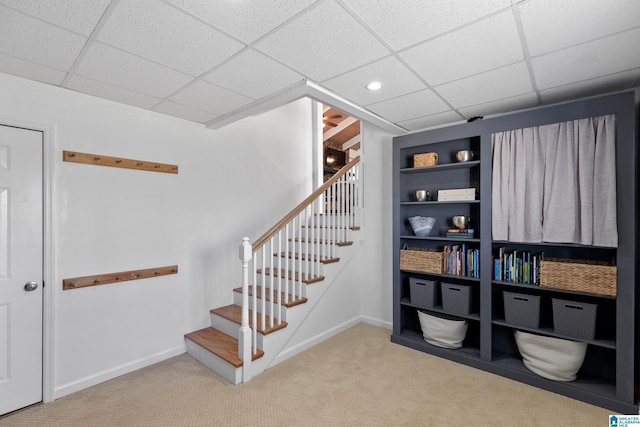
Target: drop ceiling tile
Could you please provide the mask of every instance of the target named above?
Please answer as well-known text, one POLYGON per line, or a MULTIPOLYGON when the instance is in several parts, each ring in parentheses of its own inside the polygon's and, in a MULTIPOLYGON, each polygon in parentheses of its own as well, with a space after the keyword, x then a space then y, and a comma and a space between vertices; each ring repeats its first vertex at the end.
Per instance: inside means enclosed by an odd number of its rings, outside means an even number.
POLYGON ((413 131, 430 128, 437 126, 452 124, 463 121, 460 115, 454 111, 447 111, 444 112, 417 118, 405 121, 397 122, 398 125, 410 131, 413 131))
POLYGON ((192 80, 190 76, 101 43, 93 43, 76 69, 76 73, 86 77, 119 87, 159 98, 165 98, 184 86, 192 80))
POLYGON ((316 0, 269 0, 247 1, 211 0, 169 0, 170 2, 246 42, 251 43, 301 12, 306 8, 316 2, 316 0))
POLYGON ((77 75, 74 75, 69 78, 64 87, 80 92, 91 95, 125 104, 143 108, 149 108, 157 104, 161 99, 117 87, 98 81, 77 75))
POLYGON ((184 106, 171 101, 165 101, 153 108, 154 111, 180 118, 200 123, 205 123, 217 117, 217 115, 201 111, 184 106))
POLYGON ((259 99, 290 86, 303 79, 301 75, 261 53, 248 49, 241 53, 213 71, 205 75, 202 79, 255 99, 259 99))
POLYGON ((530 76, 525 61, 442 85, 438 86, 434 88, 440 95, 456 108, 461 108, 512 97, 525 94, 533 91, 530 76))
POLYGON ((91 33, 105 11, 111 0, 4 0, 0 0, 0 3, 48 22, 62 27, 88 37, 91 33))
POLYGON ((10 56, 6 55, 0 53, 0 72, 13 75, 24 78, 55 85, 59 85, 66 76, 66 72, 58 70, 10 56))
POLYGON ((538 100, 535 93, 531 92, 526 94, 477 105, 465 108, 460 108, 458 111, 467 119, 474 117, 481 116, 483 117, 495 114, 510 112, 521 109, 534 107, 538 105, 538 100))
POLYGON ((545 89, 624 71, 640 67, 640 55, 638 55, 638 46, 640 46, 640 28, 638 28, 591 42, 538 57, 532 59, 532 66, 538 89, 545 89))
POLYGON ((524 57, 515 20, 512 11, 508 10, 460 29, 446 34, 404 51, 399 55, 431 85, 437 85, 479 73, 522 60, 524 57))
POLYGON ((347 98, 356 103, 363 105, 370 104, 427 88, 425 84, 395 57, 391 56, 375 62, 326 81, 321 84, 327 88, 347 98), (383 87, 377 91, 366 90, 365 85, 372 81, 379 81, 383 83, 383 87))
POLYGON ((230 91, 221 87, 200 80, 195 82, 171 97, 171 100, 181 105, 219 115, 223 115, 231 111, 255 101, 247 97, 230 91))
POLYGON ((380 102, 368 105, 367 108, 375 113, 392 122, 404 121, 449 110, 451 108, 443 101, 431 90, 424 90, 416 92, 380 102))
POLYGON ((640 67, 636 69, 570 84, 540 91, 541 100, 545 103, 559 102, 577 98, 597 95, 632 88, 640 83, 640 67))
POLYGON ((343 0, 352 9, 389 44, 395 49, 402 49, 474 21, 485 16, 511 6, 511 0, 476 0, 454 1, 437 1, 411 0, 399 2, 395 0, 343 0))
POLYGON ((199 76, 243 48, 244 45, 206 24, 177 9, 157 0, 148 0, 143 2, 136 0, 121 0, 98 35, 99 40, 132 53, 168 66, 194 76, 199 76))
POLYGON ((314 8, 260 41, 256 44, 257 48, 287 64, 315 81, 321 81, 388 55, 389 51, 335 1, 327 1, 314 8))
POLYGON ((3 6, 0 6, 0 52, 53 68, 66 71, 70 68, 86 42, 86 38, 3 6))
POLYGON ((635 27, 640 26, 640 2, 636 0, 618 0, 612 1, 590 0, 535 0, 521 3, 517 5, 520 14, 525 37, 530 54, 534 56, 571 46, 635 27))

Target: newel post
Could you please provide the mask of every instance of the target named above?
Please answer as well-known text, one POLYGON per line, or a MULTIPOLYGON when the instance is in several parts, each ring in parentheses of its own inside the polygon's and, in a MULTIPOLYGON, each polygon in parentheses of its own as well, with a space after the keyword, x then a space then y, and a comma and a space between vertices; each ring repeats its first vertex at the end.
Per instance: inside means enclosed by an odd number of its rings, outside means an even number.
POLYGON ((239 330, 238 341, 238 357, 243 361, 242 376, 242 382, 248 382, 251 378, 251 369, 252 355, 251 344, 252 332, 249 325, 249 265, 252 258, 252 248, 248 237, 243 237, 242 242, 239 248, 239 255, 242 265, 242 309, 241 326, 239 330))

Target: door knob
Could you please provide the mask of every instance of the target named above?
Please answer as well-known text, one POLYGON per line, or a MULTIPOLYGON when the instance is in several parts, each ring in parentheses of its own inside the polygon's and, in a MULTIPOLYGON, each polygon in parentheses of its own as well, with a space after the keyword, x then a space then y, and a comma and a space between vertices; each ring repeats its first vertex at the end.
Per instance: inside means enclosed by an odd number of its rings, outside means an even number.
POLYGON ((29 281, 24 285, 24 289, 27 291, 33 291, 37 289, 38 287, 38 283, 34 281, 29 281))

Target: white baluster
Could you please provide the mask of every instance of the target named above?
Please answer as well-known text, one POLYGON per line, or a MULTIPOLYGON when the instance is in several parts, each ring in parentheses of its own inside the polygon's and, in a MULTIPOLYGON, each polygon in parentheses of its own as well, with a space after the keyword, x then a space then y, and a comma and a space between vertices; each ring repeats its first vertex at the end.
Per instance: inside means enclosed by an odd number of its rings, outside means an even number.
MULTIPOLYGON (((310 204, 310 219, 308 222, 311 229, 311 237, 314 242, 318 242, 317 234, 317 230, 315 226, 315 203, 310 204)), ((311 254, 309 254, 309 261, 311 265, 311 274, 315 279, 319 274, 316 267, 316 255, 318 243, 317 243, 312 246, 311 254)))
MULTIPOLYGON (((290 246, 289 237, 290 239, 289 230, 291 222, 285 225, 285 267, 284 267, 286 271, 290 271, 289 263, 290 257, 296 256, 291 252, 290 246)), ((284 305, 288 304, 289 300, 289 283, 288 279, 284 281, 285 286, 284 293, 284 305)))
MULTIPOLYGON (((274 249, 273 243, 274 238, 269 239, 269 252, 268 256, 270 261, 271 269, 270 268, 271 273, 269 283, 269 313, 271 314, 269 322, 269 327, 273 327, 273 323, 274 303, 273 291, 275 288, 275 283, 277 279, 281 274, 281 271, 276 271, 273 253, 274 249)), ((262 322, 263 330, 267 328, 264 317, 262 322)))
MULTIPOLYGON (((253 274, 253 280, 252 311, 252 325, 257 325, 257 315, 258 309, 257 305, 258 299, 258 287, 257 272, 258 268, 257 263, 257 254, 255 254, 252 261, 253 267, 252 266, 253 274)), ((255 326, 252 329, 252 344, 253 354, 257 354, 257 332, 255 326)))
MULTIPOLYGON (((261 320, 261 324, 264 325, 266 324, 266 294, 267 296, 266 279, 267 275, 266 272, 265 245, 261 249, 262 267, 261 272, 262 270, 261 285, 261 315, 260 313, 261 320)), ((257 324, 254 324, 254 329, 258 329, 257 324)))
MULTIPOLYGON (((279 277, 277 289, 276 299, 277 307, 277 323, 281 325, 282 313, 282 299, 281 295, 283 278, 279 277)), ((283 272, 282 267, 282 255, 281 251, 282 249, 281 245, 282 231, 279 231, 277 235, 277 248, 278 270, 283 272)))

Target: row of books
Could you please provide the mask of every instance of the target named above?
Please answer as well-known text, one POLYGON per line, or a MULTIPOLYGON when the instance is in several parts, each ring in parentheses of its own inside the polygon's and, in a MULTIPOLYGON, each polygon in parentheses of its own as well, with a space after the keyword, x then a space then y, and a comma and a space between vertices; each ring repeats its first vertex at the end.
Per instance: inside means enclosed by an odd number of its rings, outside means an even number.
POLYGON ((492 255, 493 267, 493 276, 494 280, 539 285, 541 254, 528 251, 507 250, 504 246, 498 249, 493 257, 492 255))
POLYGON ((460 245, 448 245, 443 248, 443 274, 453 275, 477 278, 479 277, 479 249, 468 248, 466 244, 460 245))

